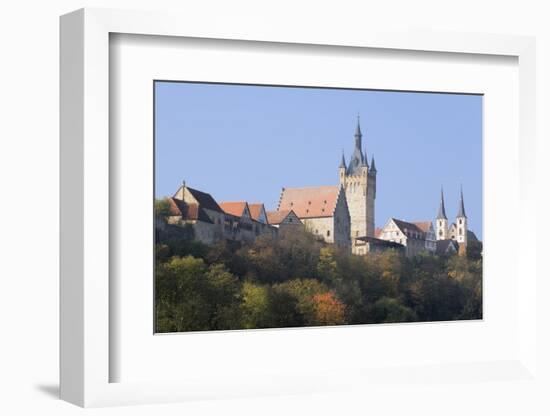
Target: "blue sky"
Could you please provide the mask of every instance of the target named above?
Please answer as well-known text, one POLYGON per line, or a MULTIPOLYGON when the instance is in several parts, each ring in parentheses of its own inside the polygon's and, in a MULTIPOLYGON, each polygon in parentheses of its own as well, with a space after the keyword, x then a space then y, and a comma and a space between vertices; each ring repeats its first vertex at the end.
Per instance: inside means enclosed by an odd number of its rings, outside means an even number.
POLYGON ((358 113, 369 160, 374 152, 377 170, 376 226, 383 226, 390 216, 405 220, 433 220, 437 213, 441 185, 444 189, 447 215, 452 222, 457 212, 460 186, 464 189, 465 206, 470 228, 482 238, 482 96, 470 95, 255 86, 164 82, 156 82, 155 129, 156 197, 171 196, 183 180, 191 187, 210 193, 218 202, 242 200, 265 203, 268 210, 276 208, 281 188, 338 184, 338 164, 344 149, 347 161, 354 147, 354 133, 358 113))

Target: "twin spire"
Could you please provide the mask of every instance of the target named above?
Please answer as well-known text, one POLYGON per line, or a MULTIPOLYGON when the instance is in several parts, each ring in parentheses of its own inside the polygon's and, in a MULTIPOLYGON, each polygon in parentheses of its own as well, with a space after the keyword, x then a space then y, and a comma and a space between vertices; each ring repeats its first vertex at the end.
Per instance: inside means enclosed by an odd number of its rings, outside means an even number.
MULTIPOLYGON (((342 151, 342 158, 339 167, 346 169, 346 173, 349 175, 354 175, 359 173, 358 171, 360 167, 365 167, 369 168, 369 164, 367 158, 366 149, 363 154, 362 147, 362 134, 360 124, 360 119, 358 114, 357 119, 357 123, 354 136, 355 138, 355 147, 349 162, 349 165, 346 165, 345 157, 342 151)), ((374 159, 374 155, 372 157, 369 171, 375 173, 376 171, 374 159)))
MULTIPOLYGON (((443 188, 441 188, 441 196, 438 214, 436 218, 437 219, 443 219, 447 220, 445 209, 443 190, 443 188)), ((466 218, 466 215, 464 206, 464 202, 462 186, 461 185, 460 195, 459 206, 457 216, 457 218, 461 217, 466 218)))

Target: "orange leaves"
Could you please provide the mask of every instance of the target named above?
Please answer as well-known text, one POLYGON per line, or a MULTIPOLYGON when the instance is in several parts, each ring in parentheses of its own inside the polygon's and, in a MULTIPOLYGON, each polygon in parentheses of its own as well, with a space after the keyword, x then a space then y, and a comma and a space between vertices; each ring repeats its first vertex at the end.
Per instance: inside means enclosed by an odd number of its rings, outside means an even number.
POLYGON ((314 308, 316 317, 316 323, 319 325, 339 325, 345 323, 345 305, 339 300, 337 298, 332 291, 316 294, 313 297, 314 308))

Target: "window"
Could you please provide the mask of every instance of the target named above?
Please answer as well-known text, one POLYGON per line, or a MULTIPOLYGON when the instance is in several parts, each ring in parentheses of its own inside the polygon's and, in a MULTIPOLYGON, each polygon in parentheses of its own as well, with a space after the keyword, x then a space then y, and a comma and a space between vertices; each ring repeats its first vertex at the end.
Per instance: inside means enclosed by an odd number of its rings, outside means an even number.
POLYGON ((442 236, 443 234, 442 230, 439 230, 439 236, 442 236))
POLYGON ((288 218, 288 222, 293 222, 293 219, 292 218, 288 218))
POLYGON ((356 236, 359 236, 359 231, 356 231, 356 236))
POLYGON ((462 224, 462 219, 459 219, 459 224, 462 224))
POLYGON ((327 230, 326 234, 328 238, 329 236, 330 238, 330 230, 327 230))

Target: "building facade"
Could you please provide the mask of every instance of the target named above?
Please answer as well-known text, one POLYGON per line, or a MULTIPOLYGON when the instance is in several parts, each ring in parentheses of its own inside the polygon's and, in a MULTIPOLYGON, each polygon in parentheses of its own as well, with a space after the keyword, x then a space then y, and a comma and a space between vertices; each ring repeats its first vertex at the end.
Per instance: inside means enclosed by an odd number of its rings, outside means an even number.
POLYGON ((376 233, 377 238, 402 244, 406 247, 405 252, 407 256, 413 256, 423 252, 441 254, 449 254, 454 253, 465 254, 467 245, 469 241, 477 241, 477 238, 473 232, 467 228, 468 224, 465 208, 462 188, 460 192, 459 206, 455 222, 449 225, 446 213, 443 191, 441 189, 441 194, 439 208, 435 221, 435 228, 432 221, 412 222, 408 222, 391 218, 381 230, 376 233))
POLYGON ((303 227, 303 224, 297 215, 291 210, 280 210, 276 211, 267 211, 267 223, 281 230, 290 230, 296 227, 303 227))
POLYGON ((340 247, 348 248, 351 247, 350 235, 350 216, 344 189, 338 186, 323 186, 319 187, 297 188, 283 188, 281 194, 277 210, 280 211, 293 211, 308 230, 320 239, 328 243, 333 243, 340 247))
POLYGON ((207 244, 212 244, 218 241, 225 240, 244 242, 251 242, 261 235, 265 235, 276 238, 278 229, 268 224, 264 208, 259 209, 258 220, 253 217, 251 209, 246 201, 230 202, 225 202, 218 204, 210 194, 191 188, 184 183, 176 192, 173 197, 167 199, 169 204, 169 213, 166 217, 166 222, 170 225, 189 225, 193 228, 194 239, 207 244))

